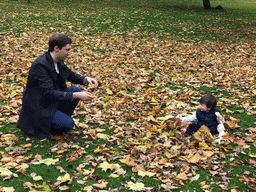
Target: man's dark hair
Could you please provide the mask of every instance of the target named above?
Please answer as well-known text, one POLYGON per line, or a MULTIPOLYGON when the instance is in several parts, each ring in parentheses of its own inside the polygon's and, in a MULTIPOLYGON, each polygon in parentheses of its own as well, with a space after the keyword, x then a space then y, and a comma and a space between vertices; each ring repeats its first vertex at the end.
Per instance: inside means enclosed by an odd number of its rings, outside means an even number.
POLYGON ((49 43, 49 47, 48 51, 51 52, 53 51, 55 46, 58 46, 59 49, 61 49, 68 44, 71 44, 72 43, 72 39, 66 35, 64 34, 58 33, 53 35, 52 35, 49 40, 48 45, 49 43))
POLYGON ((205 94, 207 95, 202 96, 200 100, 199 101, 200 104, 205 104, 208 108, 212 108, 216 107, 217 104, 217 100, 214 96, 210 94, 205 94))

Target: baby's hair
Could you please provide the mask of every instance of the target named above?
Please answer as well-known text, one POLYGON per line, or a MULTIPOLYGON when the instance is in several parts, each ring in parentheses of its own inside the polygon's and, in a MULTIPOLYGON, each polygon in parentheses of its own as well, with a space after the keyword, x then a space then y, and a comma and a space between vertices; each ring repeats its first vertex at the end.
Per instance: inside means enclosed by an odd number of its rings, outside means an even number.
POLYGON ((212 108, 216 107, 217 104, 217 100, 214 96, 210 94, 205 94, 207 95, 202 96, 200 100, 199 101, 200 104, 205 104, 208 108, 212 108))

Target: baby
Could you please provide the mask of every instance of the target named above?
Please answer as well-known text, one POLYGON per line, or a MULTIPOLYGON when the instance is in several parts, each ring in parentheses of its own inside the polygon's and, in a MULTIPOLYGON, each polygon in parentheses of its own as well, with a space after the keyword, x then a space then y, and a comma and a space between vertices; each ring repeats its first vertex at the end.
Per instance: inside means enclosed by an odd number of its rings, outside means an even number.
POLYGON ((199 109, 193 115, 185 117, 176 117, 175 119, 177 123, 178 121, 185 122, 191 122, 197 120, 198 120, 197 123, 193 123, 189 125, 185 133, 185 136, 192 135, 194 131, 195 132, 200 129, 201 126, 205 125, 209 128, 212 135, 220 134, 219 135, 219 139, 215 140, 215 143, 220 143, 223 139, 222 137, 224 134, 225 129, 223 123, 224 123, 224 119, 221 115, 217 109, 215 109, 217 102, 217 100, 213 95, 209 94, 205 94, 199 101, 199 109))

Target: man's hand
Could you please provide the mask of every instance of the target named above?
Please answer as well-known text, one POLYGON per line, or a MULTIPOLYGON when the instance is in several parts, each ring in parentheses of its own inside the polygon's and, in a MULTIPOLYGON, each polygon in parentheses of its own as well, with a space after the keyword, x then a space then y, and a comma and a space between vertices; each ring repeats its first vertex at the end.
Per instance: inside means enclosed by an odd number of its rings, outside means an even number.
POLYGON ((85 77, 85 80, 89 82, 90 84, 94 84, 94 88, 97 89, 98 85, 98 83, 96 79, 88 77, 85 77))
POLYGON ((79 99, 84 101, 88 100, 91 100, 95 98, 95 96, 89 92, 73 92, 73 99, 79 99))

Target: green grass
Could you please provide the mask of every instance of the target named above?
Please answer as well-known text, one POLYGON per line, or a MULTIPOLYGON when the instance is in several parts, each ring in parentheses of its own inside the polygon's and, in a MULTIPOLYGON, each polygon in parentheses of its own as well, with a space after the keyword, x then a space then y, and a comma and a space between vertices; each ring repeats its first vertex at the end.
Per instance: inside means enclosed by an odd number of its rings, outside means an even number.
POLYGON ((131 31, 135 29, 142 32, 141 36, 150 36, 151 33, 156 33, 159 37, 166 38, 179 35, 179 39, 193 39, 194 41, 217 40, 224 41, 245 38, 254 39, 256 35, 251 35, 250 31, 255 29, 252 27, 255 23, 255 4, 252 0, 245 4, 238 1, 212 1, 213 6, 220 4, 224 7, 225 11, 206 11, 202 9, 202 2, 198 0, 196 1, 187 0, 180 2, 167 0, 157 1, 153 0, 147 1, 74 1, 67 0, 61 1, 33 1, 30 5, 23 1, 4 1, 0 3, 3 5, 2 12, 2 25, 1 30, 8 31, 12 31, 21 33, 29 29, 45 27, 58 29, 59 28, 70 29, 86 35, 101 33, 120 33, 125 36, 129 36, 131 31), (49 10, 45 14, 43 10, 49 10), (19 6, 15 5, 19 2, 19 6))

